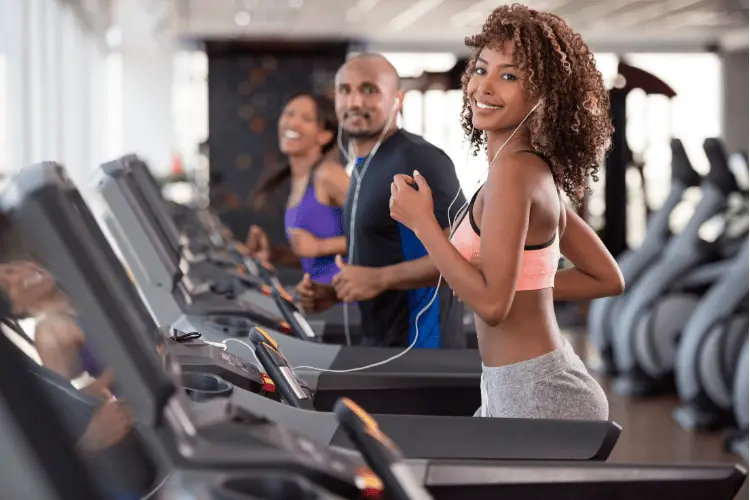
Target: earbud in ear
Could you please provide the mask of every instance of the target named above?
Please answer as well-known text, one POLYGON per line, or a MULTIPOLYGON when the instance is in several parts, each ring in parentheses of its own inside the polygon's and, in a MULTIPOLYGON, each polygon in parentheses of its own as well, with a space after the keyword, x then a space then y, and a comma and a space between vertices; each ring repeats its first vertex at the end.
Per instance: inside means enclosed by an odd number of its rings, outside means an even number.
POLYGON ((398 97, 397 96, 394 100, 393 108, 394 110, 398 107, 401 102, 401 99, 398 97))

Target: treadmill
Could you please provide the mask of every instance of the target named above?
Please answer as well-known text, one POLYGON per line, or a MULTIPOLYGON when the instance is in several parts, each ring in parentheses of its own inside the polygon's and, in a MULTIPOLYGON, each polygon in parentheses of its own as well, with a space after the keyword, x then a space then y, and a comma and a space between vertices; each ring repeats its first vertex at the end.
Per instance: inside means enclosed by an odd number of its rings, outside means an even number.
POLYGON ((0 334, 0 433, 4 437, 0 450, 0 482, 3 500, 66 500, 77 499, 104 500, 104 496, 74 447, 75 441, 69 428, 62 420, 56 407, 38 379, 28 372, 25 361, 19 351, 5 335, 0 334), (39 415, 47 416, 42 423, 39 415))
MULTIPOLYGON (((339 397, 350 396, 370 411, 379 413, 422 414, 453 416, 471 416, 480 405, 481 360, 477 350, 414 349, 384 364, 361 370, 357 368, 375 364, 402 353, 402 348, 352 347, 322 344, 288 336, 268 327, 269 332, 280 345, 293 366, 316 367, 324 370, 300 369, 299 374, 314 391, 316 409, 329 410, 339 397)), ((176 261, 180 244, 165 235, 177 232, 173 226, 164 228, 155 227, 155 220, 165 220, 163 199, 149 205, 144 195, 134 184, 127 165, 122 162, 113 162, 104 167, 94 183, 109 205, 105 220, 137 282, 158 324, 185 332, 200 332, 207 341, 220 342, 228 337, 244 337, 255 323, 246 318, 217 313, 201 315, 190 313, 190 305, 184 303, 189 296, 179 280, 180 267, 176 261), (176 277, 172 288, 161 285, 172 276, 176 277), (163 216, 152 215, 158 210, 148 211, 146 205, 159 210, 163 216)), ((286 310, 285 317, 296 332, 310 330, 302 316, 295 313, 288 301, 276 294, 277 303, 286 310)), ((249 352, 232 342, 230 349, 239 356, 248 359, 249 352)))
MULTIPOLYGON (((418 465, 403 459, 398 449, 379 429, 376 422, 349 401, 338 404, 337 414, 372 468, 359 467, 347 476, 341 473, 349 465, 340 458, 325 468, 315 453, 327 451, 280 429, 272 429, 274 438, 246 445, 241 462, 231 466, 214 459, 213 453, 230 450, 231 444, 192 446, 192 464, 174 445, 179 434, 166 418, 160 419, 161 446, 175 457, 170 473, 156 484, 148 496, 152 498, 179 498, 269 500, 295 500, 300 499, 337 500, 387 497, 402 500, 459 499, 468 494, 477 499, 503 498, 513 500, 533 498, 591 500, 596 498, 629 499, 636 495, 678 495, 687 500, 703 498, 729 499, 744 483, 744 472, 737 467, 719 466, 709 467, 618 465, 570 467, 565 464, 510 463, 492 467, 486 462, 469 466, 443 462, 418 465)), ((0 482, 3 486, 3 498, 10 500, 79 500, 102 500, 106 498, 74 449, 73 441, 35 381, 24 371, 7 338, 0 335, 0 428, 8 439, 0 451, 0 482), (44 425, 39 425, 39 415, 47 415, 44 425)), ((258 428, 264 428, 264 422, 256 422, 258 428)))
MULTIPOLYGON (((284 295, 289 295, 285 287, 272 271, 266 269, 254 259, 240 254, 233 241, 227 241, 222 223, 209 210, 191 211, 185 207, 181 207, 179 219, 183 222, 179 230, 163 199, 158 185, 144 162, 134 155, 127 155, 120 160, 128 166, 128 178, 143 203, 143 208, 154 221, 154 225, 160 236, 171 245, 175 255, 181 255, 189 264, 207 262, 226 269, 248 271, 254 277, 284 295), (152 209, 151 205, 157 205, 159 210, 152 209)), ((338 310, 306 320, 313 328, 316 339, 331 343, 344 343, 346 339, 341 317, 332 322, 336 315, 342 316, 344 311, 338 310)), ((277 304, 256 295, 253 300, 261 307, 270 311, 276 310, 277 304)), ((359 334, 358 325, 350 325, 350 334, 354 337, 359 334)), ((354 316, 355 324, 359 321, 358 311, 351 307, 349 312, 354 316)), ((299 333, 306 333, 302 325, 299 333)), ((305 334, 301 338, 309 340, 305 334)))
MULTIPOLYGON (((123 395, 130 403, 140 422, 153 431, 153 444, 172 460, 174 478, 164 491, 171 492, 170 487, 203 487, 201 498, 296 499, 377 498, 382 495, 400 500, 447 499, 524 499, 535 498, 588 500, 604 498, 629 500, 640 495, 652 498, 676 495, 685 500, 699 499, 730 500, 745 481, 746 471, 736 466, 652 466, 637 464, 576 464, 569 462, 510 462, 497 464, 488 461, 404 460, 379 417, 370 416, 349 401, 337 402, 335 418, 365 457, 303 436, 264 417, 260 411, 237 404, 232 396, 197 403, 189 399, 178 381, 179 367, 169 356, 158 356, 153 327, 140 321, 147 314, 133 309, 138 296, 112 251, 104 252, 75 231, 88 223, 79 211, 86 210, 79 195, 76 204, 65 203, 64 196, 77 193, 56 164, 44 164, 23 170, 0 198, 0 206, 18 230, 23 232, 42 264, 56 275, 73 300, 95 351, 102 354, 107 365, 114 369, 123 395)), ((18 378, 10 374, 0 377, 0 391, 18 385, 18 378)), ((3 358, 0 369, 13 368, 3 358)))
MULTIPOLYGON (((295 436, 280 431, 263 440, 248 444, 231 468, 212 462, 210 450, 201 457, 207 465, 200 467, 193 464, 181 467, 174 459, 146 494, 123 492, 115 498, 194 498, 209 499, 286 500, 315 498, 321 500, 380 498, 386 493, 393 498, 404 498, 392 495, 409 491, 408 498, 425 499, 433 498, 408 470, 395 476, 390 470, 401 466, 393 452, 366 438, 357 440, 368 421, 350 411, 340 412, 343 422, 373 464, 381 464, 383 458, 391 459, 388 470, 384 470, 385 482, 361 464, 362 460, 346 461, 342 458, 325 468, 314 461, 306 463, 308 457, 317 458, 313 444, 301 450, 293 448, 295 436)), ((82 456, 75 446, 69 425, 61 416, 59 409, 37 378, 27 371, 24 356, 7 337, 0 335, 0 426, 6 439, 0 449, 0 482, 5 500, 102 500, 113 497, 118 487, 103 482, 86 464, 90 458, 82 456), (42 422, 39 415, 47 416, 42 422)), ((153 441, 176 456, 167 439, 162 442, 152 434, 153 441)), ((164 434, 169 432, 162 419, 160 425, 164 434)), ((258 422, 255 431, 265 430, 258 422)))
MULTIPOLYGON (((136 343, 147 357, 162 352, 182 364, 179 358, 186 346, 175 345, 161 335, 121 265, 76 188, 69 181, 62 167, 51 162, 25 169, 17 175, 8 195, 19 195, 12 217, 27 235, 38 238, 39 252, 50 253, 45 265, 65 286, 79 313, 85 309, 88 300, 102 300, 111 296, 111 301, 99 315, 103 318, 98 323, 82 320, 82 326, 89 336, 102 329, 114 329, 138 337, 136 343), (68 283, 77 284, 83 291, 70 290, 68 283)), ((384 432, 391 436, 408 458, 513 459, 553 460, 607 460, 622 430, 617 424, 607 421, 561 421, 530 419, 504 419, 401 415, 376 415, 384 432)), ((314 411, 285 404, 241 387, 230 385, 223 393, 235 407, 260 415, 328 445, 354 448, 332 413, 314 411)), ((92 345, 95 352, 107 357, 110 350, 124 341, 92 345)), ((295 385, 296 377, 291 369, 283 371, 285 383, 295 385)), ((196 352, 219 349, 214 346, 194 346, 196 352)), ((134 394, 132 404, 145 404, 137 399, 145 396, 134 394)))
MULTIPOLYGON (((174 249, 176 253, 180 253, 179 242, 188 243, 190 247, 203 252, 210 258, 212 249, 220 249, 226 254, 228 249, 235 248, 235 242, 226 240, 222 222, 209 210, 192 210, 184 206, 176 207, 174 203, 169 203, 164 200, 155 179, 144 162, 134 155, 129 155, 120 160, 127 165, 129 174, 133 177, 135 186, 143 195, 144 204, 148 205, 149 215, 161 229, 161 233, 171 245, 177 245, 174 249), (182 231, 187 238, 180 239, 178 231, 182 231)), ((343 321, 343 304, 337 304, 334 308, 320 313, 306 316, 307 322, 311 324, 324 342, 343 344, 348 344, 343 321)), ((285 287, 272 271, 265 269, 257 262, 248 262, 251 273, 264 279, 268 285, 282 289, 285 287)), ((350 341, 357 346, 356 338, 361 334, 359 308, 348 307, 350 341)), ((474 339, 474 349, 476 349, 476 332, 473 326, 473 313, 466 312, 464 320, 464 334, 474 339)), ((251 259, 244 258, 239 262, 246 262, 251 259)), ((461 340, 455 348, 460 349, 461 340)), ((231 262, 238 263, 236 257, 231 262)))

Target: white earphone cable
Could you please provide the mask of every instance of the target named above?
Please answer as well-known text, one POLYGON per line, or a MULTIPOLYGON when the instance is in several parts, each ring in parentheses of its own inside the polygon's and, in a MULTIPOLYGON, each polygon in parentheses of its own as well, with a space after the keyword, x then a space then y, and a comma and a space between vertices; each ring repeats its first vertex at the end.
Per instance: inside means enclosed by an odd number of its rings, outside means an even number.
MULTIPOLYGON (((443 277, 442 272, 439 277, 433 294, 430 300, 418 313, 415 318, 415 336, 411 343, 401 352, 382 361, 356 368, 335 370, 308 366, 298 366, 293 369, 307 369, 330 373, 343 373, 359 371, 384 365, 402 356, 411 350, 417 343, 419 336, 419 319, 433 304, 438 295, 443 277)), ((357 176, 357 183, 352 203, 352 211, 350 227, 350 235, 349 262, 352 261, 354 237, 354 219, 361 182, 371 159, 382 142, 383 134, 371 153, 367 158, 361 173, 357 176)), ((541 102, 540 100, 527 114, 509 137, 495 153, 487 168, 482 173, 476 183, 480 187, 483 175, 489 171, 501 152, 541 102)), ((455 224, 459 217, 465 215, 464 209, 470 204, 465 201, 452 221, 450 211, 453 205, 463 191, 460 187, 448 208, 449 232, 452 236, 455 229, 455 224)), ((344 304, 344 312, 345 332, 347 339, 347 345, 351 345, 350 341, 347 308, 347 304, 344 304)), ((385 130, 387 130, 395 113, 392 112, 385 130)), ((470 143, 465 163, 468 165, 468 159, 471 149, 470 143)), ((473 126, 469 137, 473 136, 474 128, 473 126)), ((397 102, 392 109, 396 110, 397 102)), ((357 174, 355 169, 352 174, 357 174)))

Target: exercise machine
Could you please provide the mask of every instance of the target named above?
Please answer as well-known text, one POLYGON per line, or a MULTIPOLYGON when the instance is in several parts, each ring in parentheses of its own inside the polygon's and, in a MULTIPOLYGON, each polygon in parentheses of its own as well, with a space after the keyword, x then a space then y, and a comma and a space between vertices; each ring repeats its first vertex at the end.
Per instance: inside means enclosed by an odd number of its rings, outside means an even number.
MULTIPOLYGON (((468 416, 475 412, 480 402, 479 381, 481 373, 481 360, 477 350, 426 350, 414 349, 386 363, 381 362, 404 352, 402 348, 351 347, 323 344, 289 336, 269 328, 269 332, 282 347, 292 366, 316 367, 324 370, 300 369, 298 373, 315 394, 316 409, 330 410, 337 398, 347 396, 357 401, 370 411, 381 413, 424 414, 452 416, 468 416), (364 370, 355 370, 370 365, 378 365, 364 370)), ((176 243, 157 236, 168 232, 151 227, 159 217, 146 215, 145 200, 136 206, 139 195, 132 183, 128 181, 128 169, 124 163, 113 164, 94 181, 110 208, 105 218, 158 324, 184 332, 200 332, 203 339, 219 343, 230 337, 245 337, 254 323, 247 318, 224 314, 221 310, 201 315, 193 313, 184 304, 179 282, 180 268, 176 261, 157 257, 174 254, 176 243), (154 282, 154 276, 175 276, 174 287, 162 286, 154 282)), ((305 319, 276 291, 274 295, 285 316, 295 331, 304 330, 305 319)), ((233 353, 250 361, 249 353, 232 341, 230 349, 233 353)), ((164 210, 162 204, 153 208, 164 210)))
POLYGON ((668 242, 673 236, 670 227, 670 219, 674 210, 683 202, 687 192, 701 183, 701 177, 693 168, 680 139, 672 139, 671 144, 672 158, 671 189, 661 208, 651 215, 643 242, 639 248, 623 252, 617 260, 626 285, 624 293, 619 296, 601 298, 592 301, 588 316, 588 326, 589 338, 600 355, 601 365, 596 369, 608 375, 614 375, 616 371, 613 348, 613 338, 615 327, 615 320, 625 299, 631 292, 632 288, 658 261, 668 242))
POLYGON ((727 166, 726 157, 721 154, 721 145, 717 139, 707 139, 703 145, 710 163, 710 170, 701 184, 702 197, 685 229, 668 243, 660 260, 651 267, 643 278, 630 285, 631 291, 623 300, 620 313, 615 319, 615 328, 613 337, 614 357, 618 374, 614 386, 615 391, 621 394, 642 396, 672 389, 674 382, 672 376, 676 344, 687 319, 707 287, 715 281, 729 262, 727 258, 738 245, 738 238, 716 238, 712 241, 704 238, 705 224, 727 219, 728 197, 739 192, 735 178, 727 166), (654 370, 649 374, 650 364, 641 362, 645 358, 659 361, 658 372, 654 370), (648 355, 639 357, 639 352, 648 355))
MULTIPOLYGON (((210 209, 193 209, 163 199, 161 189, 145 162, 135 155, 127 155, 120 160, 127 165, 135 183, 147 203, 144 207, 154 217, 168 241, 181 244, 198 259, 207 259, 219 264, 233 266, 246 266, 251 275, 262 280, 274 289, 284 290, 284 286, 276 273, 263 268, 260 263, 239 252, 230 232, 210 209), (154 209, 152 205, 160 205, 159 209, 154 209)), ((322 342, 344 344, 346 340, 342 305, 336 305, 332 310, 306 317, 322 342)), ((349 336, 354 344, 360 333, 360 321, 358 308, 349 308, 349 336)))
POLYGON ((687 320, 677 350, 675 369, 676 386, 682 405, 672 413, 676 421, 684 428, 690 430, 710 430, 729 425, 732 421, 732 387, 739 355, 748 335, 748 277, 750 273, 748 243, 746 235, 743 246, 733 260, 731 264, 698 304, 687 320))
POLYGON ((733 453, 739 456, 747 463, 748 461, 748 429, 750 420, 749 411, 750 404, 749 400, 750 386, 750 366, 748 354, 748 342, 746 341, 739 358, 736 368, 733 386, 733 406, 735 419, 737 426, 737 432, 727 440, 727 448, 733 453))
MULTIPOLYGON (((468 464, 405 460, 397 447, 379 427, 376 421, 350 401, 340 401, 335 414, 363 456, 357 461, 350 455, 336 454, 280 428, 254 422, 259 431, 269 431, 268 436, 244 447, 242 458, 226 459, 224 453, 238 451, 231 444, 223 443, 212 446, 189 439, 190 448, 176 448, 179 427, 164 418, 158 425, 162 439, 153 439, 176 458, 170 471, 146 496, 156 498, 181 498, 187 495, 201 499, 332 500, 358 500, 364 498, 392 498, 398 500, 454 500, 467 494, 479 499, 503 498, 518 500, 535 497, 588 500, 602 497, 624 499, 639 494, 672 493, 689 500, 708 495, 719 500, 729 499, 745 480, 743 469, 727 466, 695 467, 679 466, 611 465, 581 469, 564 464, 516 462, 493 466, 487 462, 468 464), (192 452, 191 459, 204 465, 191 463, 178 453, 192 452)), ((0 452, 0 482, 3 486, 3 497, 9 500, 69 500, 83 498, 94 500, 109 498, 83 464, 65 427, 32 378, 19 369, 21 365, 11 349, 4 349, 11 341, 0 335, 0 428, 7 439, 0 452), (46 415, 44 425, 39 425, 39 415, 46 415)))
MULTIPOLYGON (((365 443, 363 434, 391 436, 383 417, 367 415, 349 406, 333 415, 351 445, 348 452, 288 429, 265 416, 261 405, 243 405, 232 396, 197 402, 190 400, 179 382, 179 365, 167 356, 160 356, 154 346, 153 326, 138 321, 147 315, 133 310, 139 296, 128 279, 123 266, 111 266, 116 256, 70 229, 84 226, 80 212, 86 205, 64 203, 64 192, 74 189, 65 179, 59 165, 45 164, 23 170, 0 198, 0 207, 16 228, 24 234, 43 266, 55 274, 71 297, 94 349, 116 373, 123 393, 141 422, 152 431, 153 444, 170 459, 182 484, 205 482, 213 498, 264 496, 270 498, 333 498, 358 498, 364 495, 363 486, 371 485, 370 495, 386 489, 392 498, 402 498, 400 492, 406 490, 410 498, 424 498, 421 484, 434 499, 495 498, 521 499, 540 496, 555 499, 576 498, 580 500, 606 497, 616 499, 672 494, 684 499, 732 499, 745 480, 746 472, 735 466, 664 466, 530 462, 493 463, 484 456, 482 462, 447 460, 401 460, 397 449, 373 451, 374 442, 365 443), (301 489, 296 477, 303 476, 314 490, 301 489), (372 464, 381 483, 366 480, 374 474, 365 464, 372 464), (403 477, 409 471, 417 480, 403 477), (393 476, 403 481, 394 486, 393 476)), ((529 443, 540 429, 525 429, 515 439, 529 443)), ((380 440, 381 444, 392 441, 401 447, 398 439, 380 440)), ((487 421, 503 419, 476 419, 474 425, 487 421)), ((494 438, 491 432, 482 436, 486 440, 494 438)), ((100 230, 97 240, 105 241, 100 230)))
MULTIPOLYGON (((55 247, 47 267, 68 287, 63 277, 77 269, 75 279, 96 298, 112 297, 111 302, 97 315, 108 320, 107 324, 87 322, 82 317, 82 326, 89 336, 97 329, 115 327, 125 336, 139 335, 138 344, 145 353, 143 362, 160 351, 179 361, 182 351, 162 336, 120 263, 75 187, 70 184, 62 167, 56 164, 43 164, 23 170, 16 177, 17 190, 25 192, 23 210, 18 210, 18 225, 24 228, 24 232, 46 238, 45 251, 55 247), (109 307, 119 308, 117 312, 110 312, 109 307)), ((484 419, 456 417, 409 415, 382 415, 377 417, 382 427, 403 450, 406 456, 415 458, 538 459, 606 460, 622 430, 617 424, 607 421, 565 421, 522 419, 484 419)), ((219 391, 237 407, 247 409, 327 444, 350 445, 332 413, 302 409, 269 398, 239 387, 219 391)), ((284 371, 284 381, 294 384, 298 376, 288 367, 284 371)), ((106 355, 111 346, 93 345, 94 352, 106 355)), ((133 377, 150 379, 157 376, 153 373, 137 374, 133 377)), ((249 351, 245 354, 254 359, 253 351, 241 345, 249 351)))

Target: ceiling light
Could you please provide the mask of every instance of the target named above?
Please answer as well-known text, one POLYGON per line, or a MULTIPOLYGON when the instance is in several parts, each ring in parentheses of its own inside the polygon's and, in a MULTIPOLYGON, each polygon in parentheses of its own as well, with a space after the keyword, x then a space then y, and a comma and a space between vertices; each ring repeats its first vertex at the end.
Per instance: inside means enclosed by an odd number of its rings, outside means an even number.
POLYGON ((375 5, 381 0, 359 0, 357 3, 347 10, 346 15, 347 21, 354 23, 359 22, 363 18, 366 13, 375 7, 375 5))
POLYGON ((455 54, 449 53, 384 53, 383 55, 396 69, 399 75, 403 78, 417 78, 425 72, 443 73, 448 71, 454 67, 457 61, 455 54))
POLYGON ((396 16, 387 24, 391 31, 401 31, 410 26, 419 19, 442 4, 446 0, 420 0, 409 7, 396 16))
POLYGON ((252 17, 249 12, 245 11, 239 11, 235 16, 235 23, 240 26, 245 27, 249 25, 252 21, 252 17))

